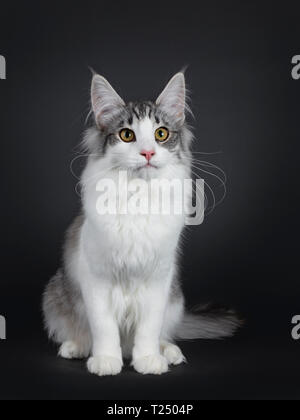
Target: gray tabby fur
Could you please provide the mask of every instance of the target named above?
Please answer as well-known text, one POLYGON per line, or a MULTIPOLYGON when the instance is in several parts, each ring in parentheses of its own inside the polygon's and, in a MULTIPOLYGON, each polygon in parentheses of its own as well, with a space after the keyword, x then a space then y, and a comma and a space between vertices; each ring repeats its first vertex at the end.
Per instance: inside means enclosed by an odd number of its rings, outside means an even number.
MULTIPOLYGON (((82 214, 77 217, 67 232, 64 247, 64 255, 62 267, 50 281, 45 291, 43 301, 43 309, 46 328, 50 338, 59 344, 72 340, 81 343, 80 356, 85 358, 91 354, 92 344, 92 337, 81 291, 78 285, 73 279, 70 267, 72 259, 78 248, 80 231, 86 217, 83 210, 82 214)), ((186 124, 180 125, 175 122, 154 102, 142 102, 138 103, 130 103, 121 108, 105 128, 98 126, 95 119, 92 126, 88 129, 83 142, 83 148, 89 155, 88 160, 101 159, 120 140, 113 134, 125 125, 130 128, 134 122, 147 116, 163 126, 167 127, 173 134, 172 140, 161 146, 167 148, 176 158, 181 165, 191 165, 191 150, 192 136, 186 124)), ((218 339, 232 336, 241 324, 234 313, 230 311, 209 312, 199 309, 194 314, 186 312, 185 316, 178 325, 174 325, 173 331, 169 332, 169 339, 173 340, 208 339, 218 339)), ((171 305, 179 303, 184 305, 184 298, 179 278, 179 272, 174 277, 171 290, 170 301, 171 305)), ((124 356, 129 357, 132 344, 122 335, 124 356)))

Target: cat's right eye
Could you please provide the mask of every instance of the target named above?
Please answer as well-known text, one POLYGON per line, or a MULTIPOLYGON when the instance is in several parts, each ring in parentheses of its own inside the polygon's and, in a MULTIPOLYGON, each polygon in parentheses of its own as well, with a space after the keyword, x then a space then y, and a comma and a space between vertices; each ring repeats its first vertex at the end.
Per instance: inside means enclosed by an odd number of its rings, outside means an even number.
POLYGON ((135 141, 135 135, 134 131, 133 131, 129 129, 123 129, 119 134, 121 140, 127 143, 129 143, 135 141))

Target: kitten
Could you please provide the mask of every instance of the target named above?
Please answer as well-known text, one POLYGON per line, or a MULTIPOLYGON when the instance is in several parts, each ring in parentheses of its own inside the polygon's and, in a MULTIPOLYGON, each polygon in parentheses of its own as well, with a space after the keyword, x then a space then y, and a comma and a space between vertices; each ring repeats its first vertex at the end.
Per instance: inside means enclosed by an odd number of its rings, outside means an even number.
MULTIPOLYGON (((93 77, 91 93, 94 124, 85 135, 84 146, 90 156, 82 176, 83 206, 82 214, 74 221, 66 236, 63 267, 50 282, 45 291, 43 305, 46 327, 51 338, 60 345, 59 355, 64 358, 89 358, 87 365, 89 372, 101 376, 120 374, 123 366, 123 359, 132 358, 132 365, 138 373, 159 375, 168 371, 170 365, 178 365, 186 361, 175 340, 231 337, 240 325, 233 312, 209 313, 200 310, 194 314, 187 313, 178 275, 178 253, 181 234, 185 225, 185 215, 134 215, 113 214, 100 216, 96 210, 98 197, 97 184, 102 177, 117 182, 120 171, 127 170, 130 179, 142 179, 147 182, 153 179, 189 179, 191 175, 191 151, 192 135, 186 124, 186 88, 183 72, 173 77, 156 102, 125 103, 106 80, 97 74, 93 77)), ((120 188, 118 194, 120 201, 127 200, 124 189, 120 188)))

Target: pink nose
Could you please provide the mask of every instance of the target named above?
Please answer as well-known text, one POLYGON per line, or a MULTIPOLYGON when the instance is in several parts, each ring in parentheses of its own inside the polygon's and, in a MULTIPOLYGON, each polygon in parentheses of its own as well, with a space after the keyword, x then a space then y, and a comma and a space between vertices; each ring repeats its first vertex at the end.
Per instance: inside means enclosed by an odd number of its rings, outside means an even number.
POLYGON ((154 150, 149 151, 143 150, 141 151, 141 155, 145 157, 148 162, 150 162, 154 155, 156 154, 154 150))

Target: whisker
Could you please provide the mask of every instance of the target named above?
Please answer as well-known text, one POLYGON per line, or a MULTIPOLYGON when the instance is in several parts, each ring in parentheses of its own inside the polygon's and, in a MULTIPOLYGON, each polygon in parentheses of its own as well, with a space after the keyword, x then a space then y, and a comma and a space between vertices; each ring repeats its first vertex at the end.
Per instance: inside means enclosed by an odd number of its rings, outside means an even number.
POLYGON ((187 158, 183 157, 182 159, 185 159, 190 161, 192 160, 193 162, 205 167, 213 168, 217 170, 221 173, 224 178, 224 180, 223 182, 227 183, 227 176, 225 172, 218 166, 209 162, 200 160, 193 158, 187 158))
POLYGON ((205 161, 201 161, 199 160, 193 159, 194 163, 196 163, 202 166, 215 169, 219 171, 222 175, 224 177, 224 181, 226 184, 227 180, 227 176, 225 172, 219 167, 216 165, 205 161))
POLYGON ((112 170, 116 169, 115 165, 111 167, 107 168, 106 169, 99 172, 90 177, 84 182, 81 180, 78 182, 75 188, 75 190, 76 194, 80 197, 82 197, 82 192, 85 188, 89 187, 88 186, 96 177, 101 176, 104 174, 106 174, 112 170), (81 187, 81 192, 78 191, 78 188, 81 187))
MULTIPOLYGON (((225 172, 219 167, 209 162, 193 158, 187 158, 183 157, 183 159, 189 162, 192 168, 210 176, 216 179, 220 182, 220 186, 224 189, 224 193, 219 201, 217 201, 214 193, 210 185, 205 180, 205 184, 210 191, 213 199, 213 205, 207 208, 210 215, 214 209, 223 202, 227 194, 227 176, 225 172), (202 168, 210 169, 214 169, 220 172, 220 175, 209 171, 202 168)), ((191 172, 197 177, 200 175, 193 171, 191 172)))
MULTIPOLYGON (((202 169, 197 167, 194 165, 192 165, 194 168, 199 170, 207 174, 212 176, 217 179, 221 182, 221 186, 223 187, 224 191, 224 192, 220 200, 219 201, 215 200, 214 207, 215 208, 221 204, 225 199, 227 195, 227 188, 225 182, 223 182, 223 180, 216 175, 212 173, 206 171, 202 169)), ((209 185, 206 181, 206 185, 208 186, 209 185)))
POLYGON ((223 153, 222 151, 214 152, 202 152, 192 151, 192 154, 205 155, 209 156, 218 155, 223 153))
POLYGON ((80 180, 80 177, 77 176, 74 171, 73 168, 74 163, 78 160, 82 158, 86 158, 94 156, 100 156, 97 154, 91 154, 89 153, 85 154, 81 153, 79 154, 73 158, 70 164, 70 171, 72 175, 75 179, 80 180))
MULTIPOLYGON (((205 210, 210 210, 212 209, 213 211, 216 205, 216 202, 215 195, 212 189, 208 183, 204 180, 205 185, 206 185, 210 192, 212 196, 213 200, 213 204, 211 208, 209 206, 208 208, 209 201, 208 197, 206 193, 204 193, 205 195, 206 204, 205 205, 205 210)), ((193 174, 197 177, 198 177, 198 174, 194 171, 192 171, 193 174)), ((211 214, 212 211, 210 211, 208 214, 208 215, 211 214)), ((199 186, 198 189, 201 193, 203 191, 199 190, 199 186)), ((197 189, 197 185, 196 183, 196 187, 197 189)))
POLYGON ((74 171, 73 168, 74 163, 81 158, 86 157, 86 155, 79 155, 81 156, 77 156, 73 158, 70 164, 70 171, 72 175, 75 179, 80 180, 80 177, 77 176, 74 171))
POLYGON ((196 165, 192 164, 192 167, 201 171, 206 174, 210 175, 216 179, 220 181, 221 185, 221 186, 225 188, 226 186, 226 181, 225 181, 222 179, 217 175, 211 172, 205 170, 201 168, 196 165))

